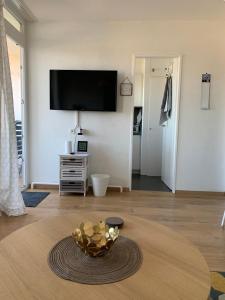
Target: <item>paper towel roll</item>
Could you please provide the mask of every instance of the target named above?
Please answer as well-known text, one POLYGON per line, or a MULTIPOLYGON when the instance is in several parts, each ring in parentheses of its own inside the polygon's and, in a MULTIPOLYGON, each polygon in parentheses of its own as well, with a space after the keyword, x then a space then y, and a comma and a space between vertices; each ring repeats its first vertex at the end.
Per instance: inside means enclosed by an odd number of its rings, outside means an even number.
POLYGON ((71 154, 72 152, 72 141, 65 141, 65 154, 71 154))

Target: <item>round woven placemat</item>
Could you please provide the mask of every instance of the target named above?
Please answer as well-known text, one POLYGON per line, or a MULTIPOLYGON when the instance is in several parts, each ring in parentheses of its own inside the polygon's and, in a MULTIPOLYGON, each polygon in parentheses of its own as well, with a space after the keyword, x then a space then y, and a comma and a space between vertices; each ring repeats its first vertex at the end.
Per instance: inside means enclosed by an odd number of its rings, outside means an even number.
POLYGON ((51 269, 56 275, 64 279, 84 284, 89 284, 91 285, 111 283, 119 281, 129 277, 138 271, 142 262, 142 254, 137 244, 133 241, 125 237, 120 236, 110 250, 105 256, 93 258, 84 254, 76 244, 72 237, 67 237, 57 243, 49 253, 48 262, 51 269))

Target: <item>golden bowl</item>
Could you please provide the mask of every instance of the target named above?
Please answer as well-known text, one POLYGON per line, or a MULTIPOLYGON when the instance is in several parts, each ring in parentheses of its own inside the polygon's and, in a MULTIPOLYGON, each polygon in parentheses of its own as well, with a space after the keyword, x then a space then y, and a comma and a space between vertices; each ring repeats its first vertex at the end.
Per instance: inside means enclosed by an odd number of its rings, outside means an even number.
POLYGON ((88 221, 88 222, 80 224, 79 228, 76 228, 72 234, 73 237, 76 243, 81 249, 84 253, 92 257, 97 257, 105 255, 109 250, 117 239, 119 235, 119 231, 117 227, 113 228, 106 225, 104 221, 100 221, 98 224, 94 224, 88 221))

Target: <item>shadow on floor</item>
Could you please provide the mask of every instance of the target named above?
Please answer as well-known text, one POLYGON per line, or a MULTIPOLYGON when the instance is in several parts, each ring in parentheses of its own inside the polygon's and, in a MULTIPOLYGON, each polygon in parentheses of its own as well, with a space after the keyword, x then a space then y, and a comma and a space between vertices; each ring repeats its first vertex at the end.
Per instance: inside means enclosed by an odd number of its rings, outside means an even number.
POLYGON ((160 176, 146 176, 137 174, 133 174, 132 177, 132 189, 135 190, 139 190, 156 191, 171 192, 171 191, 162 181, 160 176))

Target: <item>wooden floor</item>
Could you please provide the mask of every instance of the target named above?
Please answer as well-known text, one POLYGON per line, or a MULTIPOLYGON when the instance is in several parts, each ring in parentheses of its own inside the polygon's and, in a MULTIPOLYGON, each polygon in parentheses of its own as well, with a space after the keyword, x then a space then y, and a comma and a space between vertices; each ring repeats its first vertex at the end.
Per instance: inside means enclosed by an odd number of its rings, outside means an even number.
POLYGON ((84 211, 108 211, 112 212, 112 216, 116 216, 116 212, 123 212, 140 216, 147 219, 161 223, 181 233, 196 245, 205 257, 211 271, 225 271, 225 230, 221 230, 220 223, 225 206, 225 197, 219 196, 198 196, 194 197, 186 196, 173 196, 172 194, 164 192, 154 192, 136 191, 120 193, 118 192, 109 192, 107 196, 103 198, 96 198, 89 194, 86 198, 76 195, 70 195, 59 197, 57 191, 52 190, 50 195, 37 207, 27 209, 27 215, 19 217, 8 217, 4 215, 0 217, 0 240, 15 230, 21 227, 47 217, 68 214, 76 212, 81 213, 84 211))

